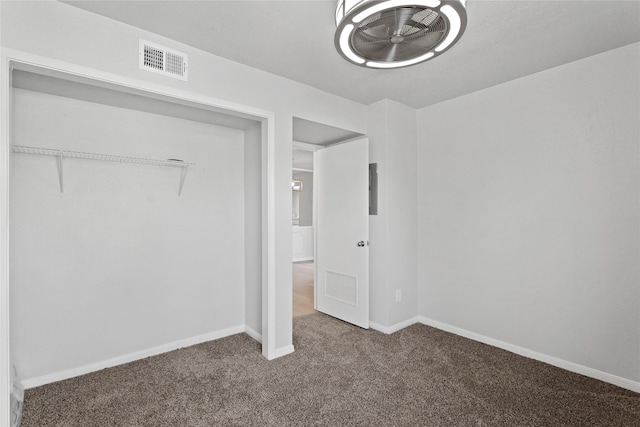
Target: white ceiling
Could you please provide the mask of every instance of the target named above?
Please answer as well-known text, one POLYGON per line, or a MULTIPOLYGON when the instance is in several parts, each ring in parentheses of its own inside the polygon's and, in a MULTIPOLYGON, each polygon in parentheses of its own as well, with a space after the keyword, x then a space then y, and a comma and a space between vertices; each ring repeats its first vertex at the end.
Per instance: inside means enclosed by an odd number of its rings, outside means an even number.
POLYGON ((466 31, 459 43, 444 55, 416 66, 394 70, 371 70, 351 65, 342 59, 334 48, 334 0, 284 1, 105 1, 66 1, 74 6, 114 19, 259 69, 280 75, 367 105, 386 98, 419 108, 635 42, 640 41, 640 1, 587 0, 577 1, 557 0, 553 1, 523 0, 500 1, 472 0, 467 1, 468 23, 466 31))

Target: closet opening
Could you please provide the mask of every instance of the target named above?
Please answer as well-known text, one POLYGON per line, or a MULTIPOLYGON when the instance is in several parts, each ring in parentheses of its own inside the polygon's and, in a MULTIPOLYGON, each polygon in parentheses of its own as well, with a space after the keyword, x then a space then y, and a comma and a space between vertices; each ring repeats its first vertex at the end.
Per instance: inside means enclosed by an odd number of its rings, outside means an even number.
POLYGON ((11 297, 2 303, 10 311, 9 333, 2 345, 10 351, 9 365, 16 369, 12 381, 29 388, 243 331, 262 343, 264 356, 271 359, 273 330, 274 283, 270 279, 273 261, 273 177, 269 157, 273 149, 272 114, 123 78, 103 78, 12 61, 5 120, 11 131, 3 149, 9 158, 8 253, 5 259, 10 271, 8 283, 1 283, 11 297))

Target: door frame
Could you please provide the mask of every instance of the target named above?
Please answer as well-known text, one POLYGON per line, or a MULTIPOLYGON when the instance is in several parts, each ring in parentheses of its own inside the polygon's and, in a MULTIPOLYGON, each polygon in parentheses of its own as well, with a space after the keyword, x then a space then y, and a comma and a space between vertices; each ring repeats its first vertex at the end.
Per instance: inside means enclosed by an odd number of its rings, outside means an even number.
POLYGON ((124 90, 134 91, 198 105, 234 115, 247 116, 263 124, 262 136, 263 168, 262 221, 263 225, 262 236, 263 245, 262 258, 262 355, 269 360, 277 357, 275 342, 275 311, 276 295, 275 262, 276 255, 275 240, 276 235, 275 176, 275 112, 268 111, 166 86, 132 78, 13 49, 2 48, 0 70, 0 338, 0 425, 10 425, 11 361, 10 334, 9 264, 10 161, 11 157, 12 71, 16 69, 36 72, 40 74, 64 75, 73 79, 89 80, 99 85, 115 86, 124 90))

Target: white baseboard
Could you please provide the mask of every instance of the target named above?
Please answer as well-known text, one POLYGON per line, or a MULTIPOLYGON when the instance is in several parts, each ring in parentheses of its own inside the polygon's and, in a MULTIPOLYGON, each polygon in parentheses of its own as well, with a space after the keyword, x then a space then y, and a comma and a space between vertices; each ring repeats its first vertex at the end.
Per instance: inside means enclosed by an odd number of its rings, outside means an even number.
POLYGON ((271 360, 290 354, 294 352, 294 347, 291 343, 291 345, 286 346, 275 350, 274 355, 274 356, 271 360))
POLYGON ((374 322, 370 322, 370 328, 381 332, 387 334, 391 334, 414 324, 419 322, 419 317, 416 317, 409 319, 391 326, 384 326, 380 324, 374 322))
POLYGON ((626 378, 621 377, 561 359, 492 338, 457 327, 425 317, 419 316, 418 318, 420 323, 448 332, 496 347, 503 349, 516 354, 543 362, 576 373, 596 379, 636 392, 640 393, 640 383, 626 378))
POLYGON ((253 329, 248 326, 245 325, 245 327, 244 332, 248 335, 255 340, 260 343, 262 343, 262 335, 258 333, 253 329))
POLYGON ((293 258, 292 262, 296 262, 313 261, 314 259, 313 255, 312 257, 305 257, 293 258))
POLYGON ((246 331, 245 325, 239 325, 237 326, 169 343, 159 346, 135 352, 82 366, 32 378, 25 379, 21 382, 24 389, 28 389, 59 381, 67 379, 119 365, 131 362, 137 360, 205 342, 214 340, 246 331))

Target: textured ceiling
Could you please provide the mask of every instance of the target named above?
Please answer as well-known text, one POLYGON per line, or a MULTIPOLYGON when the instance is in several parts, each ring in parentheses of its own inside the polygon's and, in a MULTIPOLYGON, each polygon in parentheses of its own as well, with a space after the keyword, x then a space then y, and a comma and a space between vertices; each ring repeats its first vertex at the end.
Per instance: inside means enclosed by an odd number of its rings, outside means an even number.
POLYGON ((472 0, 467 1, 468 23, 466 31, 459 43, 444 55, 416 66, 394 70, 371 70, 351 65, 340 57, 334 47, 334 1, 70 1, 71 5, 123 22, 253 67, 289 78, 367 105, 386 98, 417 108, 426 106, 632 43, 640 41, 640 1, 517 1, 494 1, 472 0))

